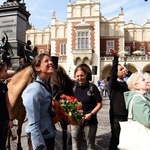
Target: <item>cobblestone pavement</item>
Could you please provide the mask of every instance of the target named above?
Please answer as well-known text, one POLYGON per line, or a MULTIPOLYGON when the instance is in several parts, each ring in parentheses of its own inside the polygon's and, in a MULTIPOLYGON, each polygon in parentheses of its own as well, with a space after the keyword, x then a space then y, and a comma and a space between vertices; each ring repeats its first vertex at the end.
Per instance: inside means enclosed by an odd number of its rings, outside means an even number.
MULTIPOLYGON (((110 137, 110 131, 109 114, 109 101, 108 97, 103 97, 103 105, 102 109, 98 112, 98 123, 99 121, 98 128, 96 138, 96 150, 108 150, 109 141, 110 137)), ((61 138, 61 128, 59 124, 56 124, 57 131, 55 132, 57 132, 56 139, 56 145, 55 150, 61 150, 62 145, 61 138)), ((25 131, 25 127, 27 123, 24 123, 23 128, 22 138, 21 136, 23 150, 28 150, 27 143, 27 139, 25 131)), ((16 141, 12 142, 12 148, 10 149, 15 150, 16 150, 16 146, 15 142, 16 141)), ((69 131, 68 130, 68 135, 70 135, 69 131)), ((67 149, 70 150, 71 150, 71 148, 67 149)), ((85 148, 81 149, 84 150, 84 149, 85 148)))

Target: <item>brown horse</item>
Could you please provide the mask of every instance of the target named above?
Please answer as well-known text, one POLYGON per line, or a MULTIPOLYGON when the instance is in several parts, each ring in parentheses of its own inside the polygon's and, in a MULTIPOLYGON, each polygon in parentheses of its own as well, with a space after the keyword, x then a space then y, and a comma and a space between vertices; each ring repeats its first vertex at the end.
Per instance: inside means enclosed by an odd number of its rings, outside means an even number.
MULTIPOLYGON (((22 103, 21 96, 21 95, 23 91, 26 87, 33 79, 33 72, 31 67, 29 66, 24 69, 20 71, 11 77, 11 78, 7 85, 8 89, 8 96, 9 98, 12 111, 12 118, 18 120, 18 124, 17 135, 18 135, 17 140, 17 150, 21 150, 22 149, 21 144, 21 137, 22 127, 26 114, 25 109, 22 103)), ((8 132, 8 143, 7 148, 10 149, 10 132, 8 132)))
MULTIPOLYGON (((63 67, 59 66, 58 66, 57 70, 52 75, 50 81, 53 86, 52 85, 53 91, 53 98, 54 100, 58 100, 58 101, 60 100, 60 96, 63 94, 68 95, 72 95, 73 93, 73 85, 74 83, 72 79, 70 79, 70 78, 67 74, 63 67)), ((62 118, 61 117, 60 123, 62 130, 62 150, 67 150, 67 128, 68 122, 62 118)))

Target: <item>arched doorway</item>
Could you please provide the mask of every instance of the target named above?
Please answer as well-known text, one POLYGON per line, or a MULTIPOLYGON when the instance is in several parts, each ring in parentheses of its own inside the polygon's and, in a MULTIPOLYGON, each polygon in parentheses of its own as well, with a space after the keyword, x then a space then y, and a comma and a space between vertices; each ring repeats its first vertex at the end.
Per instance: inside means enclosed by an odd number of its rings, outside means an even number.
POLYGON ((138 71, 132 64, 128 64, 126 67, 127 69, 133 73, 134 73, 138 71))
POLYGON ((109 65, 105 66, 103 69, 102 67, 101 79, 108 79, 106 78, 110 76, 111 65, 109 65))
POLYGON ((142 72, 150 72, 150 64, 146 65, 143 69, 142 72))

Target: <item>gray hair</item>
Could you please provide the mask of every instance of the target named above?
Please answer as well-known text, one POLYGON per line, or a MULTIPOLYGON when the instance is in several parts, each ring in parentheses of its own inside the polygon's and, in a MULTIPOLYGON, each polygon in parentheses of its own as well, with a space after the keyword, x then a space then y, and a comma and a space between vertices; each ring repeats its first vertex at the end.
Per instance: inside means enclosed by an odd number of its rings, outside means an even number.
POLYGON ((143 73, 141 72, 136 72, 132 74, 127 80, 127 82, 126 82, 129 89, 129 90, 134 91, 135 91, 134 85, 138 83, 138 79, 141 77, 143 77, 143 73))

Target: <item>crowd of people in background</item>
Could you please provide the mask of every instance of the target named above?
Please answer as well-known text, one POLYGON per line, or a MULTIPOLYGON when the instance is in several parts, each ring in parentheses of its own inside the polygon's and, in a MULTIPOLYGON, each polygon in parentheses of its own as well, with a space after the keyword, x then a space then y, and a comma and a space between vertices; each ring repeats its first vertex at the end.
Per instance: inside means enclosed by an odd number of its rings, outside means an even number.
POLYGON ((105 96, 103 97, 109 96, 109 85, 108 84, 110 77, 107 77, 107 79, 100 80, 100 78, 97 82, 97 85, 99 90, 102 97, 105 96))

